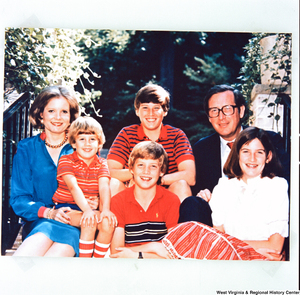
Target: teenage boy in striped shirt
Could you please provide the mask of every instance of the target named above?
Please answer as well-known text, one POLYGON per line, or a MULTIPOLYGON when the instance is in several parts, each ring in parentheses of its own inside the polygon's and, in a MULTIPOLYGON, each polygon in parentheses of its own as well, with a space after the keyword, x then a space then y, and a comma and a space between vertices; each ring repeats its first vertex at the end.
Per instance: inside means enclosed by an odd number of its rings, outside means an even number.
POLYGON ((168 155, 169 164, 166 174, 161 178, 160 183, 178 196, 181 202, 187 197, 192 195, 190 187, 195 184, 195 163, 193 153, 188 139, 183 131, 177 128, 162 123, 163 119, 168 113, 170 101, 169 94, 165 89, 158 85, 150 84, 140 89, 137 94, 134 103, 136 114, 142 123, 125 127, 119 132, 110 149, 108 154, 107 161, 111 176, 111 191, 113 196, 120 191, 132 185, 134 181, 128 167, 128 162, 129 156, 134 146, 140 142, 149 140, 160 143, 164 148, 168 155))

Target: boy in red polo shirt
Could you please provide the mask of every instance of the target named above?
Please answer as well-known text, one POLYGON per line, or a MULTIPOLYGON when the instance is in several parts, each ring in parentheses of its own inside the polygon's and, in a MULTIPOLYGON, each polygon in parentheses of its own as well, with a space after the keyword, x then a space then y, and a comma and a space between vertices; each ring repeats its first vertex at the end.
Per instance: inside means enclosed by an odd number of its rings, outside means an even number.
POLYGON ((69 224, 81 228, 81 232, 79 244, 79 257, 92 257, 94 251, 94 257, 104 257, 109 247, 112 236, 114 231, 114 227, 117 223, 116 217, 110 210, 110 200, 111 198, 109 185, 110 179, 110 174, 105 159, 101 158, 97 156, 105 141, 105 139, 101 125, 94 119, 90 117, 80 117, 73 122, 69 129, 69 141, 75 151, 70 155, 62 156, 59 161, 57 175, 58 187, 53 197, 55 208, 65 207, 66 205, 72 209, 67 213, 70 218, 69 224), (87 199, 97 199, 100 195, 99 210, 101 211, 92 210, 87 199), (97 228, 99 231, 95 242, 95 235, 97 228))
POLYGON ((195 165, 193 153, 188 139, 183 131, 177 128, 162 123, 163 119, 168 113, 170 101, 169 94, 165 89, 158 85, 150 84, 140 89, 137 94, 134 103, 136 114, 142 123, 125 127, 119 132, 110 149, 108 154, 107 161, 111 176, 111 191, 113 196, 122 190, 127 186, 131 186, 133 183, 132 175, 128 168, 128 162, 129 156, 134 146, 138 143, 144 141, 154 141, 160 143, 164 148, 168 156, 169 163, 164 175, 161 179, 161 184, 169 188, 169 190, 177 195, 181 201, 187 197, 192 195, 190 187, 195 184, 195 165))
MULTIPOLYGON (((177 196, 173 193, 161 186, 156 184, 166 171, 168 166, 167 155, 162 145, 152 141, 144 141, 136 145, 132 151, 129 160, 129 171, 133 174, 134 185, 124 190, 112 197, 111 204, 111 209, 118 219, 118 225, 115 230, 111 244, 111 258, 126 257, 127 250, 121 247, 130 247, 131 253, 136 251, 136 257, 138 257, 138 247, 143 244, 160 241, 168 232, 169 229, 177 224, 179 213, 180 202, 177 196)), ((158 257, 155 253, 145 253, 145 258, 158 257)))

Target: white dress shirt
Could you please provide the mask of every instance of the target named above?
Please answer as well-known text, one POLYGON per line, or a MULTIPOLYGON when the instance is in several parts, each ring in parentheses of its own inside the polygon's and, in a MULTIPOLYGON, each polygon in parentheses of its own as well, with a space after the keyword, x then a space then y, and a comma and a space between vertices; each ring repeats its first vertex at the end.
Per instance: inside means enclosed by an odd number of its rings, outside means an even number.
POLYGON ((289 210, 288 187, 287 181, 284 178, 278 177, 271 178, 267 177, 262 178, 260 176, 248 180, 247 184, 242 180, 235 178, 230 179, 226 178, 220 178, 218 185, 214 188, 211 199, 209 203, 212 210, 212 215, 213 225, 218 226, 223 225, 226 233, 242 240, 266 240, 273 234, 278 233, 283 237, 288 237, 288 231, 289 210))

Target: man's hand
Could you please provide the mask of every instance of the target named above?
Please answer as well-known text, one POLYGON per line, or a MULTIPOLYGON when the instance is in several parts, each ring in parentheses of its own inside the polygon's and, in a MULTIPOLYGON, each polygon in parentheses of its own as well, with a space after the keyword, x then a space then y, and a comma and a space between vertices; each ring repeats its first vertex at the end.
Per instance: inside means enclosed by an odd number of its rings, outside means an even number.
POLYGON ((202 198, 203 199, 207 202, 209 202, 211 198, 212 194, 211 193, 208 189, 203 189, 205 190, 201 190, 197 195, 197 196, 202 198))

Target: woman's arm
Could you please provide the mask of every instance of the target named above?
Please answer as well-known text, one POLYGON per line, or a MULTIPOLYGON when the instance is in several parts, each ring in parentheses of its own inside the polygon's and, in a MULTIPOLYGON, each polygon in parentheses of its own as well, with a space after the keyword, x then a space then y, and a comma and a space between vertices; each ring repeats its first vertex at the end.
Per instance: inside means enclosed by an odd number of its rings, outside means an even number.
MULTIPOLYGON (((252 240, 244 240, 244 242, 251 246, 255 251, 267 257, 268 259, 273 260, 281 260, 282 256, 281 253, 284 241, 284 237, 283 237, 279 234, 274 234, 267 240, 260 241, 252 240)), ((222 225, 220 226, 212 226, 216 229, 224 233, 225 233, 224 226, 222 225)))
POLYGON ((263 255, 269 259, 278 261, 282 260, 282 256, 281 252, 283 247, 284 241, 284 239, 280 234, 276 233, 271 236, 268 240, 264 241, 247 241, 249 240, 243 241, 248 244, 253 248, 259 253, 263 255))
POLYGON ((18 144, 18 148, 13 160, 12 174, 11 183, 11 187, 10 204, 16 214, 25 220, 30 221, 36 220, 39 218, 38 213, 41 208, 45 209, 45 203, 41 201, 34 200, 34 176, 33 174, 30 160, 33 155, 29 153, 29 150, 32 150, 33 146, 28 143, 26 144, 22 141, 18 144))

